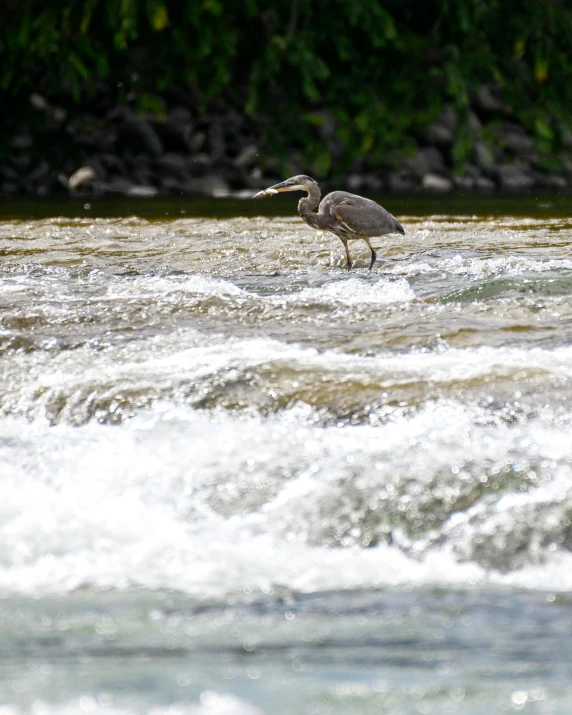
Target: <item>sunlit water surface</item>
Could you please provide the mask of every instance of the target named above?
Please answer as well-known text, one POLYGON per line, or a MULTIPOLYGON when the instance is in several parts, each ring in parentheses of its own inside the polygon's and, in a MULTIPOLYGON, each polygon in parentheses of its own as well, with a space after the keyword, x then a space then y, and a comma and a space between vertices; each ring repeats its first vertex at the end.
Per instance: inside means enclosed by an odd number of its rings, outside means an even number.
POLYGON ((380 261, 370 274, 366 244, 354 244, 355 271, 345 272, 341 242, 329 234, 316 234, 295 217, 295 201, 276 205, 293 216, 216 218, 218 204, 180 205, 121 218, 125 208, 66 208, 67 217, 50 217, 49 205, 34 219, 13 218, 5 207, 0 229, 0 714, 89 712, 215 715, 395 713, 571 713, 572 704, 572 294, 572 211, 514 200, 491 212, 456 211, 452 204, 398 213, 407 233, 378 240, 380 261))

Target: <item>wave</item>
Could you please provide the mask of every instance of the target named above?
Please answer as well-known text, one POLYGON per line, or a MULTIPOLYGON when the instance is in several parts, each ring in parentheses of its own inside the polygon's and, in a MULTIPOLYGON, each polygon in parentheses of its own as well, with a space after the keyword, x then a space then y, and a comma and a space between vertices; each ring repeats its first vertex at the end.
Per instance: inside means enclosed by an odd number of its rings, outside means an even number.
MULTIPOLYGON (((267 338, 241 339, 207 335, 194 330, 181 330, 169 336, 162 335, 94 353, 89 346, 55 354, 45 352, 22 355, 6 367, 4 392, 0 396, 0 409, 6 414, 23 414, 30 418, 45 416, 54 423, 66 420, 79 425, 94 417, 102 421, 122 421, 139 409, 148 408, 162 398, 199 406, 279 410, 296 402, 325 406, 342 405, 338 411, 359 411, 362 406, 386 403, 406 388, 415 390, 408 398, 411 404, 438 396, 440 389, 454 390, 460 386, 487 391, 491 383, 511 385, 528 379, 531 389, 543 381, 546 390, 572 377, 572 347, 548 348, 449 348, 437 345, 436 349, 365 356, 299 346, 267 338), (350 402, 345 406, 338 398, 345 394, 350 402)), ((518 388, 526 392, 526 384, 518 388)))
POLYGON ((226 599, 229 594, 303 592, 424 584, 437 585, 511 584, 549 590, 572 589, 572 556, 569 549, 572 442, 570 431, 532 420, 517 427, 486 424, 481 410, 443 402, 379 426, 325 427, 310 424, 310 415, 293 412, 270 418, 211 415, 166 404, 117 428, 90 423, 78 429, 63 425, 53 428, 37 422, 25 427, 19 418, 4 419, 0 424, 0 519, 4 527, 0 549, 0 592, 36 595, 67 592, 86 587, 173 589, 198 599, 226 599))

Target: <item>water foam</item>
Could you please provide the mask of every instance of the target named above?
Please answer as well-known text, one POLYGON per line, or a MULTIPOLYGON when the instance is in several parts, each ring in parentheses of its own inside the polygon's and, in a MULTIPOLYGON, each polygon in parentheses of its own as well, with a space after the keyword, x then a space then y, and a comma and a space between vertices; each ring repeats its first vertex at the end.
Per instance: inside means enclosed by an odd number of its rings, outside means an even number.
POLYGON ((306 592, 419 584, 472 586, 476 583, 518 583, 526 587, 565 590, 572 587, 572 556, 557 544, 551 549, 549 519, 539 525, 539 556, 504 572, 465 548, 472 535, 486 536, 486 525, 499 526, 495 513, 505 514, 506 534, 519 533, 523 508, 492 488, 457 506, 427 542, 401 532, 403 527, 393 526, 394 543, 379 542, 371 549, 358 546, 363 533, 374 528, 383 537, 385 517, 423 508, 425 492, 438 500, 457 499, 465 483, 472 494, 482 474, 506 467, 539 470, 540 481, 519 499, 540 505, 538 515, 561 498, 543 489, 570 487, 571 432, 532 423, 516 428, 480 425, 475 410, 445 403, 385 425, 322 428, 300 423, 298 417, 241 419, 230 415, 213 416, 167 405, 136 418, 118 429, 94 424, 73 428, 63 425, 51 429, 39 422, 26 426, 16 418, 1 421, 0 514, 4 534, 0 550, 0 592, 35 595, 68 592, 81 587, 174 589, 200 599, 292 590, 306 592), (323 548, 334 535, 342 548, 323 548), (482 509, 480 522, 471 510, 482 509), (462 531, 458 514, 464 514, 462 531))
POLYGON ((415 294, 408 282, 404 279, 393 281, 383 279, 373 282, 357 278, 351 278, 344 280, 331 281, 319 287, 305 288, 297 293, 278 295, 272 298, 273 302, 284 303, 329 304, 340 304, 350 306, 373 305, 384 305, 394 303, 405 303, 415 299, 415 294))
POLYGON ((435 257, 428 261, 418 260, 413 262, 405 261, 390 264, 386 270, 393 275, 401 275, 411 277, 430 273, 447 274, 457 276, 466 276, 474 280, 500 276, 528 276, 532 274, 537 276, 544 273, 563 272, 570 273, 572 269, 572 260, 563 258, 558 259, 552 258, 540 259, 516 255, 505 255, 493 257, 487 257, 459 254, 449 257, 435 257))
POLYGON ((553 349, 504 347, 459 348, 412 352, 404 354, 384 353, 371 356, 354 355, 332 350, 321 351, 268 338, 219 340, 217 335, 207 336, 195 330, 181 330, 171 335, 130 342, 117 348, 94 353, 89 346, 56 354, 42 353, 20 356, 18 361, 7 364, 1 404, 4 412, 29 416, 58 415, 57 419, 80 423, 95 416, 98 409, 106 410, 124 405, 130 410, 148 406, 160 399, 168 397, 191 402, 210 392, 209 384, 222 379, 237 383, 253 371, 264 381, 270 368, 277 375, 287 371, 285 389, 302 377, 322 391, 330 381, 341 380, 385 390, 408 385, 430 384, 446 386, 478 380, 513 381, 534 377, 568 380, 572 375, 572 347, 562 347, 553 349))
MULTIPOLYGON (((165 706, 147 707, 143 709, 139 706, 135 712, 146 715, 264 715, 263 711, 243 699, 228 693, 204 690, 200 695, 199 700, 196 704, 186 705, 176 703, 165 706)), ((100 697, 94 697, 90 693, 64 702, 53 703, 41 700, 37 700, 24 709, 7 705, 0 707, 0 715, 75 715, 79 712, 104 713, 108 715, 134 715, 134 709, 127 706, 123 707, 109 704, 106 696, 100 697)))

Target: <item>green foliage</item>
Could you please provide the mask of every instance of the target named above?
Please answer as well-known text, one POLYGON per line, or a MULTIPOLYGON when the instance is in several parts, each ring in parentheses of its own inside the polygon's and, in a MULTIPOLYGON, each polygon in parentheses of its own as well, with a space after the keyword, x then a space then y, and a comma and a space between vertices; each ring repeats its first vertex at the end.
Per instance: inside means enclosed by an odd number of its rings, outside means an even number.
MULTIPOLYGON (((122 96, 135 95, 139 111, 165 111, 157 94, 176 84, 193 85, 200 111, 206 111, 211 101, 222 97, 253 117, 268 117, 265 142, 279 156, 284 156, 286 147, 298 146, 321 175, 345 170, 355 158, 368 154, 372 162, 382 162, 391 148, 401 144, 404 134, 415 135, 449 103, 465 116, 471 90, 488 81, 501 86, 506 99, 544 146, 558 140, 551 121, 566 122, 572 111, 572 58, 569 51, 572 34, 572 6, 559 0, 342 0, 55 0, 3 0, 0 11, 0 87, 16 103, 25 101, 41 79, 44 94, 59 96, 66 92, 77 101, 91 95, 98 80, 123 84, 122 96)), ((470 135, 463 131, 454 155, 460 162, 470 148, 470 135)))

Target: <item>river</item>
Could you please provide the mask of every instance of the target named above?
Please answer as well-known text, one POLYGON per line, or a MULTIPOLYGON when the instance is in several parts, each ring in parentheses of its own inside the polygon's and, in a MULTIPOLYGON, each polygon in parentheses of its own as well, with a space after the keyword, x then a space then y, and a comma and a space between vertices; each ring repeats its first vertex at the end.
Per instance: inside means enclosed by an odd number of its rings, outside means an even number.
POLYGON ((9 715, 89 712, 212 715, 340 715, 366 713, 571 713, 572 694, 572 198, 388 199, 382 201, 402 223, 407 235, 377 239, 379 261, 371 273, 366 244, 351 244, 356 269, 346 272, 341 241, 309 229, 295 213, 296 196, 261 201, 77 202, 0 204, 0 714, 9 715))

